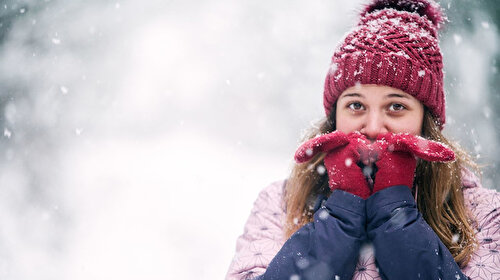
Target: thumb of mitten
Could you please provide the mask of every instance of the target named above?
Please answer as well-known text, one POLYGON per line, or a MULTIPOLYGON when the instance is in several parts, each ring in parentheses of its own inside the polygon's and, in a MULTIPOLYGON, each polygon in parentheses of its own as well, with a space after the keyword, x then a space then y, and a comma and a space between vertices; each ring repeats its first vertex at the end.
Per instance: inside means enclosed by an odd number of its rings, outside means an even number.
POLYGON ((452 149, 442 143, 426 139, 422 137, 409 134, 393 134, 387 139, 389 144, 389 149, 394 151, 407 152, 412 154, 417 157, 427 161, 442 162, 446 162, 451 161, 455 159, 455 155, 452 149))
POLYGON ((321 152, 328 152, 337 148, 345 145, 349 143, 348 137, 344 133, 340 131, 334 131, 334 132, 322 135, 318 137, 313 138, 307 141, 298 148, 296 152, 294 157, 297 163, 301 163, 306 162, 313 158, 317 154, 321 152))

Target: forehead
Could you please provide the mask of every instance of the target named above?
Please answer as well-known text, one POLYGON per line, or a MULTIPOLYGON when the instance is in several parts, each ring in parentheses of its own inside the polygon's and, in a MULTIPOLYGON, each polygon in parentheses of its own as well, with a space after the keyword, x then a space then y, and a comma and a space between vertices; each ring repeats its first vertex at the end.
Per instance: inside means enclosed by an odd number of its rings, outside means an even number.
POLYGON ((417 102, 421 102, 411 95, 399 89, 388 86, 383 85, 369 84, 359 84, 352 87, 350 87, 343 91, 339 98, 350 96, 356 96, 368 98, 379 98, 394 97, 398 97, 408 99, 417 102))

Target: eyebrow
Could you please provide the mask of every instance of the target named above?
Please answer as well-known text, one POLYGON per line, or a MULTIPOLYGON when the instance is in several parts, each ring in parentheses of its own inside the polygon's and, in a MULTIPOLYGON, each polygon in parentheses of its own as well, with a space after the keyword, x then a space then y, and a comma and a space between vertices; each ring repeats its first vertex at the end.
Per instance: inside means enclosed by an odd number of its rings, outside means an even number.
POLYGON ((339 98, 352 97, 356 97, 365 98, 364 96, 358 93, 348 93, 344 95, 339 98))
MULTIPOLYGON (((392 93, 387 95, 383 98, 393 98, 393 97, 409 99, 409 97, 405 95, 397 93, 392 93)), ((357 97, 364 98, 366 97, 358 93, 348 93, 344 95, 339 98, 352 97, 357 97)))
POLYGON ((395 97, 409 99, 409 97, 405 95, 396 93, 392 93, 385 96, 386 99, 389 98, 395 97))

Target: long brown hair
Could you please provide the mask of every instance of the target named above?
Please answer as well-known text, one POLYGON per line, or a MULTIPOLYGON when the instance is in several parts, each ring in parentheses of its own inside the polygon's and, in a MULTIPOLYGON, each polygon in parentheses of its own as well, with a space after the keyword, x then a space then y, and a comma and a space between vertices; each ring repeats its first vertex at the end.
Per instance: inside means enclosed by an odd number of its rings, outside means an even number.
MULTIPOLYGON (((471 225, 472 221, 464 202, 464 198, 462 190, 462 178, 461 174, 462 168, 469 167, 475 171, 479 171, 477 166, 466 152, 457 144, 447 139, 442 133, 431 114, 425 109, 422 130, 422 136, 428 139, 444 143, 453 149, 456 155, 456 160, 449 163, 442 163, 419 161, 417 165, 415 183, 418 187, 417 198, 417 206, 426 221, 449 250, 458 264, 464 266, 468 263, 472 254, 477 246, 474 231, 471 225)), ((329 195, 331 191, 328 185, 328 176, 322 167, 325 154, 318 154, 307 163, 295 164, 286 185, 285 194, 285 200, 287 212, 285 225, 285 238, 289 237, 303 225, 312 221, 313 215, 313 206, 318 194, 329 195)), ((319 134, 329 133, 335 130, 334 116, 336 111, 334 107, 329 118, 325 118, 306 135, 304 141, 312 138, 319 134)))

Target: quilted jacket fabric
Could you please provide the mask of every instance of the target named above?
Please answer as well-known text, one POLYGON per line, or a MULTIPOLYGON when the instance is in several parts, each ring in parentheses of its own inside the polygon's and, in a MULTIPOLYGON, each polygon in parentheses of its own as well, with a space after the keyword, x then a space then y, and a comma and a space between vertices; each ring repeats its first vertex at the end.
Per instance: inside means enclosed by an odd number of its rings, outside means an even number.
MULTIPOLYGON (((286 214, 283 199, 284 180, 274 183, 262 190, 254 204, 254 206, 245 226, 244 233, 237 239, 236 253, 225 279, 266 279, 263 275, 271 264, 272 270, 276 273, 275 267, 280 267, 270 263, 279 252, 282 259, 287 255, 283 229, 284 219, 286 214)), ((464 170, 463 179, 465 202, 474 218, 474 226, 479 246, 468 265, 455 275, 458 280, 466 276, 472 279, 500 279, 500 193, 493 190, 486 189, 481 186, 478 179, 470 172, 464 170)), ((359 252, 359 259, 355 265, 353 279, 385 279, 389 276, 380 272, 376 265, 374 255, 373 246, 363 246, 359 252)), ((396 255, 388 254, 383 261, 379 258, 378 263, 385 261, 397 267, 398 263, 403 265, 405 260, 401 260, 396 255)), ((277 275, 273 277, 269 271, 267 279, 280 279, 277 275)), ((301 265, 300 261, 294 261, 295 265, 301 265)))

